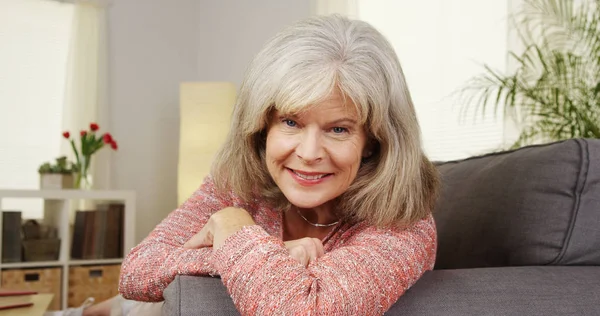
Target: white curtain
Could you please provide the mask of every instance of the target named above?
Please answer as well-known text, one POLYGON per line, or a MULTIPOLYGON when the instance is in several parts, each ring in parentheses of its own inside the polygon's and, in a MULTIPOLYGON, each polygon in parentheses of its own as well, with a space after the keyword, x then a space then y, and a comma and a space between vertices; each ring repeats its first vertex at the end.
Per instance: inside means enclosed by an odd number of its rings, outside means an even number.
MULTIPOLYGON (((101 133, 110 132, 107 82, 107 8, 112 2, 107 0, 70 0, 74 4, 73 33, 69 50, 68 64, 62 127, 77 138, 80 130, 88 129, 91 122, 99 123, 101 133)), ((94 155, 92 165, 93 187, 97 189, 108 189, 110 181, 109 155, 110 151, 105 148, 94 155)), ((68 142, 62 142, 62 153, 72 158, 74 156, 68 142)))
MULTIPOLYGON (((53 1, 31 0, 0 0, 0 189, 39 189, 40 179, 38 168, 42 163, 52 161, 60 155, 60 147, 64 141, 61 136, 62 109, 64 102, 64 89, 69 41, 71 37, 71 22, 73 15, 73 5, 53 1)), ((7 210, 21 210, 24 219, 40 219, 43 215, 43 202, 38 199, 3 199, 0 208, 7 210)))

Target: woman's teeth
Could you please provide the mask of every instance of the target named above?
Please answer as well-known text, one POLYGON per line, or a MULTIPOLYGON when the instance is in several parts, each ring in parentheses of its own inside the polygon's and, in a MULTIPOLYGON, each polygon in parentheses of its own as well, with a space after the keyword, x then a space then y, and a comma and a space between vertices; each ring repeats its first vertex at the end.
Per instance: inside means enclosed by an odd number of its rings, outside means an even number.
POLYGON ((328 174, 314 175, 306 175, 299 173, 295 171, 293 171, 296 175, 306 180, 317 180, 322 178, 328 174))

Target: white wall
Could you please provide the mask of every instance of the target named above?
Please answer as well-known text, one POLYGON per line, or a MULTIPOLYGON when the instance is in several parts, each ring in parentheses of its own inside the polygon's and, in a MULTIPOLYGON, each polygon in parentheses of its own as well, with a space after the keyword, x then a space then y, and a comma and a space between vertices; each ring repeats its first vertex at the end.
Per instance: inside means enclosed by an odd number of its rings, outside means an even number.
POLYGON ((122 0, 115 1, 109 11, 109 64, 111 119, 111 130, 120 142, 119 151, 112 156, 111 187, 115 189, 134 189, 137 193, 137 213, 136 242, 140 241, 171 211, 176 207, 179 116, 178 107, 179 83, 185 81, 230 81, 240 86, 246 66, 265 41, 283 26, 310 15, 310 5, 308 0, 255 0, 251 1, 237 0, 122 0))
POLYGON ((117 189, 134 189, 137 193, 137 211, 136 242, 140 241, 166 214, 176 206, 176 175, 178 140, 178 84, 182 81, 196 79, 198 23, 197 14, 200 7, 199 2, 194 0, 165 1, 161 0, 123 0, 114 2, 109 12, 109 82, 111 126, 114 135, 119 141, 120 150, 112 155, 111 187, 117 189))
POLYGON ((242 80, 245 69, 253 57, 261 48, 265 42, 283 27, 296 21, 309 16, 311 8, 309 0, 254 0, 250 1, 238 0, 202 0, 198 19, 200 23, 199 33, 198 80, 223 81, 230 81, 239 86, 242 80))

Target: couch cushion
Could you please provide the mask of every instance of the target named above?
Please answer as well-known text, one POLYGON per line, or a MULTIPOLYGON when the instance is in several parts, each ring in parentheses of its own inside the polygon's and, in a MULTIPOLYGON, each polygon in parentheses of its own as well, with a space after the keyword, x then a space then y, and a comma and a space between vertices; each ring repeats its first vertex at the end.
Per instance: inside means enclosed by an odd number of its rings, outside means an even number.
POLYGON ((515 150, 437 164, 442 176, 442 191, 434 215, 437 224, 439 240, 436 269, 529 265, 600 265, 600 140, 574 139, 549 144, 525 147, 515 150))
POLYGON ((485 268, 429 271, 390 308, 386 315, 583 315, 600 315, 600 282, 600 267, 581 267, 538 266, 528 267, 485 268))

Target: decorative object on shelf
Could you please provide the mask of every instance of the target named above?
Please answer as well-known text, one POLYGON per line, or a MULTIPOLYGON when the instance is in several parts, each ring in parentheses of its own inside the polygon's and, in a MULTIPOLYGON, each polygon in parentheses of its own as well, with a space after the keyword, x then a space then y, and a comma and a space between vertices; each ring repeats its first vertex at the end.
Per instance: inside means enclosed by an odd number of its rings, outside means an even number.
POLYGON ((90 173, 91 159, 93 154, 95 153, 106 145, 110 145, 113 150, 118 150, 118 145, 116 141, 109 132, 101 135, 96 135, 100 127, 95 123, 90 123, 89 130, 82 130, 80 133, 79 149, 78 147, 68 131, 63 132, 63 137, 70 141, 76 160, 75 165, 76 173, 75 188, 82 189, 92 189, 92 177, 90 173))
POLYGON ((41 225, 36 220, 28 220, 22 225, 23 241, 22 239, 23 251, 23 257, 25 262, 40 261, 53 261, 58 260, 60 248, 60 240, 57 236, 56 228, 51 226, 41 225))
MULTIPOLYGON (((505 113, 515 110, 516 118, 523 127, 512 148, 534 143, 575 138, 600 138, 600 1, 548 0, 525 0, 521 12, 515 15, 515 28, 525 49, 522 53, 509 50, 509 57, 515 64, 514 70, 507 74, 492 69, 486 64, 484 73, 470 80, 460 93, 468 98, 463 103, 465 107, 474 106, 476 112, 486 113, 486 106, 490 103, 505 113)), ((469 112, 463 108, 464 115, 469 112)))
POLYGON ((73 188, 74 182, 73 174, 76 170, 74 164, 68 161, 66 156, 57 157, 55 163, 47 162, 41 165, 38 170, 40 177, 40 189, 66 189, 73 188))

